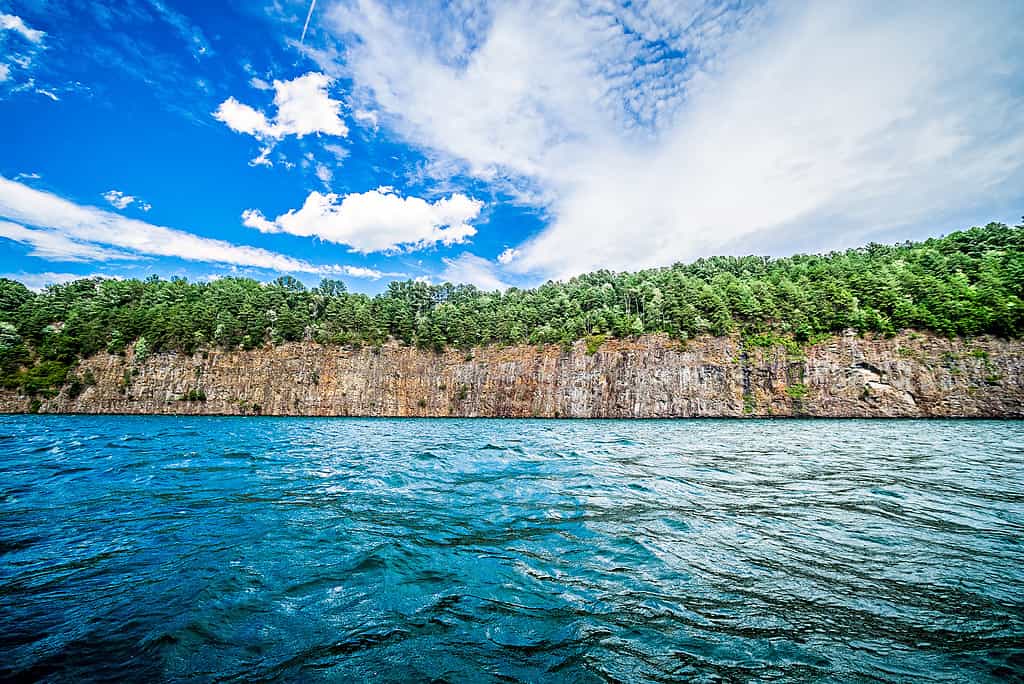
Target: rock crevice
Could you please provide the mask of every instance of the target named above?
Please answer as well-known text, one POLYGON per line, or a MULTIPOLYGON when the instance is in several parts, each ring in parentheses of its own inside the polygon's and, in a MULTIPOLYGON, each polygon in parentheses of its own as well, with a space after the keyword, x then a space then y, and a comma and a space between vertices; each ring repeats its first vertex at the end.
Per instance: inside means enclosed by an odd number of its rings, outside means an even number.
POLYGON ((299 415, 318 416, 430 416, 630 418, 781 416, 857 417, 1024 417, 1024 343, 994 338, 952 339, 910 331, 888 339, 843 335, 804 348, 800 358, 783 346, 747 349, 737 337, 705 337, 682 343, 660 335, 607 341, 592 355, 581 341, 568 350, 557 346, 488 347, 435 353, 393 344, 355 350, 310 343, 294 343, 248 351, 207 350, 190 356, 170 352, 141 359, 103 354, 84 360, 75 373, 96 380, 73 395, 66 389, 54 397, 38 399, 9 392, 0 393, 0 411, 12 413, 34 410, 47 413, 299 415))

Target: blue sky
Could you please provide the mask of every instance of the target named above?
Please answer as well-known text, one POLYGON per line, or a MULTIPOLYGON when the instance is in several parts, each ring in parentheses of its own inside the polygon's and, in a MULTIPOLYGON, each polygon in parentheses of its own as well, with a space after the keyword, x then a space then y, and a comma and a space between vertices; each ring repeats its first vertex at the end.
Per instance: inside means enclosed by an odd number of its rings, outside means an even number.
POLYGON ((1017 221, 1024 204, 1024 4, 1004 2, 963 3, 966 7, 860 2, 538 2, 322 0, 246 2, 0 0, 0 273, 35 286, 86 275, 215 277, 236 274, 268 279, 287 272, 312 285, 322 277, 343 278, 353 290, 376 292, 394 277, 471 282, 482 287, 528 286, 598 268, 637 269, 713 254, 785 254, 923 237, 990 220, 1017 221))

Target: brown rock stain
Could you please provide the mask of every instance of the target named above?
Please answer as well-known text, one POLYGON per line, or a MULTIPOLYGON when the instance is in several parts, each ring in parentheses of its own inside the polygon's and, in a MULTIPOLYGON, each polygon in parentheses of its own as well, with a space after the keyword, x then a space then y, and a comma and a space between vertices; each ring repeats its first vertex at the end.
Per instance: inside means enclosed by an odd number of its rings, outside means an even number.
MULTIPOLYGON (((1024 343, 985 336, 966 340, 909 332, 890 338, 862 337, 849 333, 806 348, 797 359, 783 347, 744 349, 737 337, 703 337, 681 344, 662 335, 607 341, 592 355, 581 340, 568 351, 558 346, 486 347, 437 353, 391 344, 354 350, 302 342, 248 351, 209 350, 190 356, 172 353, 156 354, 137 364, 133 358, 102 354, 82 361, 78 373, 90 369, 97 382, 72 399, 65 392, 41 402, 39 412, 101 414, 225 414, 238 415, 544 417, 618 418, 785 416, 853 417, 1024 417, 1024 343), (183 401, 191 390, 203 390, 206 401, 183 401)), ((0 411, 12 413, 28 411, 30 397, 0 392, 0 411)))

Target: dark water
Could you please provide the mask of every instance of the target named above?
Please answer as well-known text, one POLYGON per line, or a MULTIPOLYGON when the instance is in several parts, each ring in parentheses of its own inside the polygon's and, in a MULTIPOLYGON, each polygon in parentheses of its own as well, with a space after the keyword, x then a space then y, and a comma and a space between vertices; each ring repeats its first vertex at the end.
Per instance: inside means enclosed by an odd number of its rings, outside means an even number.
POLYGON ((470 421, 72 417, 0 417, 0 679, 50 680, 531 681, 1020 681, 1024 666, 1024 422, 470 421))

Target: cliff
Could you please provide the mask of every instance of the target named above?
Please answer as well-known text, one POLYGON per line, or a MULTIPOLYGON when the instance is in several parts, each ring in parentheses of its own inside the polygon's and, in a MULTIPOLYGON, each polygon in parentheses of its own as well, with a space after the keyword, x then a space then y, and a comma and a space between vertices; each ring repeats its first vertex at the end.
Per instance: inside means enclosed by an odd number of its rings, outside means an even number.
POLYGON ((75 372, 81 381, 52 398, 37 400, 10 392, 0 394, 0 412, 156 414, 244 414, 324 416, 456 416, 624 418, 782 416, 857 417, 1023 417, 1024 409, 1024 342, 987 337, 964 340, 910 332, 891 338, 869 338, 848 334, 799 349, 781 346, 746 348, 734 337, 705 337, 682 344, 662 336, 606 341, 591 355, 582 341, 567 350, 557 346, 491 347, 436 353, 396 345, 352 350, 303 342, 247 351, 208 350, 191 356, 167 353, 140 359, 102 354, 83 361, 75 372))

